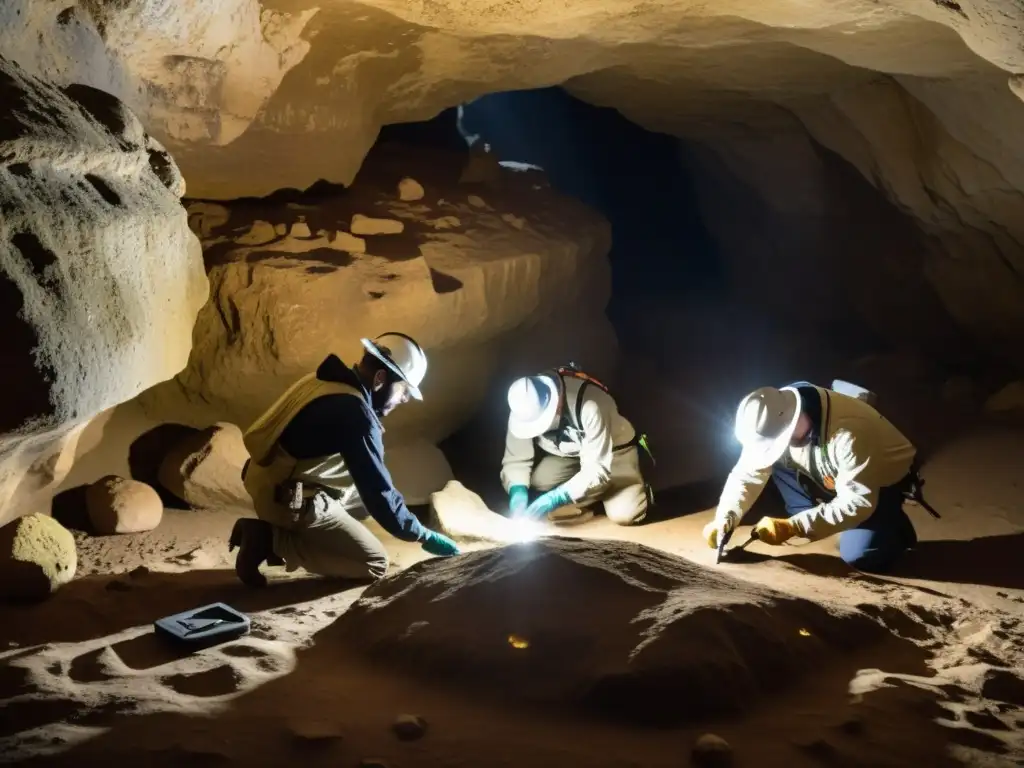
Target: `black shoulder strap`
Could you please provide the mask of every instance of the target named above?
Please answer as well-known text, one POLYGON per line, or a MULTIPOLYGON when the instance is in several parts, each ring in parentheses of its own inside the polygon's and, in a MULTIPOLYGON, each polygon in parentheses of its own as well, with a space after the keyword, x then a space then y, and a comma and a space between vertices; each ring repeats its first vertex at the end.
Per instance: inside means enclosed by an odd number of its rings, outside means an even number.
POLYGON ((590 382, 585 379, 581 379, 581 384, 576 396, 576 403, 573 412, 575 423, 575 428, 579 431, 583 431, 582 426, 582 408, 584 400, 583 395, 590 382))

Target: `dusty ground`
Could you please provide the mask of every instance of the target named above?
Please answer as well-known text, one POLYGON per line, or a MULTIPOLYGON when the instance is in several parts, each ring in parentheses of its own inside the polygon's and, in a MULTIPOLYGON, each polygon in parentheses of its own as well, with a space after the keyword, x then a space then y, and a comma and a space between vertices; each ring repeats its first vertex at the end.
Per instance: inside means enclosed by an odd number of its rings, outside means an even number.
MULTIPOLYGON (((279 577, 268 590, 253 592, 236 584, 224 542, 233 519, 227 514, 169 510, 156 532, 98 539, 80 533, 79 577, 41 606, 0 611, 5 648, 0 656, 1 759, 29 764, 106 765, 117 756, 154 765, 282 764, 424 766, 684 766, 695 738, 708 730, 730 741, 740 766, 1024 765, 1024 569, 1024 506, 1021 501, 1024 432, 1000 428, 966 435, 934 454, 924 470, 929 498, 945 516, 939 521, 912 509, 923 542, 897 577, 881 578, 853 573, 834 556, 834 542, 780 551, 754 544, 744 562, 717 566, 735 576, 832 605, 858 607, 892 630, 892 642, 866 648, 739 719, 712 720, 678 728, 644 729, 500 703, 453 686, 432 687, 387 668, 373 667, 332 642, 332 625, 362 590, 316 579, 279 577), (187 656, 178 655, 152 635, 151 622, 160 616, 219 600, 251 613, 254 631, 243 639, 187 656), (395 738, 390 725, 401 714, 420 714, 430 722, 426 737, 406 743, 395 738)), ((639 528, 619 529, 600 517, 566 534, 637 541, 710 566, 714 555, 698 541, 714 489, 693 487, 660 494, 658 520, 639 528)), ((398 570, 424 558, 421 550, 386 539, 398 570)), ((594 594, 593 610, 600 611, 601 594, 594 594)))

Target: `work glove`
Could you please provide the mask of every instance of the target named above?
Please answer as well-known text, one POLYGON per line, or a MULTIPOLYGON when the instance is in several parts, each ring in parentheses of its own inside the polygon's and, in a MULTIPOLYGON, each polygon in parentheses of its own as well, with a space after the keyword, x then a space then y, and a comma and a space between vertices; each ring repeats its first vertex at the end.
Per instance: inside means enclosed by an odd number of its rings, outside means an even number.
POLYGON ((765 517, 760 520, 755 527, 754 532, 761 542, 771 545, 781 545, 794 536, 800 533, 795 524, 788 519, 765 517))
POLYGON ((735 529, 739 522, 740 517, 735 511, 729 511, 721 514, 716 514, 715 518, 704 527, 703 532, 703 536, 710 548, 716 549, 725 536, 735 529))
POLYGON ((436 531, 428 530, 426 536, 423 540, 421 545, 423 550, 432 555, 439 556, 450 556, 460 554, 460 550, 454 541, 448 537, 436 531))
POLYGON ((562 488, 555 488, 543 494, 539 497, 528 507, 523 515, 524 517, 537 520, 543 518, 553 511, 572 502, 570 494, 562 488))
POLYGON ((526 512, 529 502, 529 492, 527 486, 519 485, 514 485, 509 490, 509 509, 511 517, 517 517, 526 512))

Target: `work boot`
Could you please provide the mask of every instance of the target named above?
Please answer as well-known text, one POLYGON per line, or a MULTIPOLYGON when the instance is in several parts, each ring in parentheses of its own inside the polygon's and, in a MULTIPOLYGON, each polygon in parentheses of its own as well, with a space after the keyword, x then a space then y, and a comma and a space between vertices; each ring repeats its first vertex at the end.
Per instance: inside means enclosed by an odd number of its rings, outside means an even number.
POLYGON ((259 519, 241 518, 236 521, 229 539, 229 553, 238 547, 239 551, 236 557, 235 567, 236 573, 241 581, 250 587, 264 587, 267 583, 265 576, 260 572, 260 567, 265 561, 270 565, 282 565, 283 561, 273 552, 273 527, 268 523, 259 519))

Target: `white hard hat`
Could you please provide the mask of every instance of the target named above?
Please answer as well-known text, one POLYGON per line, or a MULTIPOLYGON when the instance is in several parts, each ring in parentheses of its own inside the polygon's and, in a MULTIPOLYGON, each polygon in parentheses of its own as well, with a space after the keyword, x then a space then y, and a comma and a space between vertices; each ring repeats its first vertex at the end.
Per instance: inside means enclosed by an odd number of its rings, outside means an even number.
POLYGON ((513 436, 523 439, 533 439, 548 431, 553 426, 559 411, 559 386, 553 377, 544 375, 519 378, 513 382, 508 391, 508 403, 510 410, 508 428, 513 436))
POLYGON ((419 388, 427 372, 427 358, 419 344, 407 335, 396 332, 388 332, 377 337, 372 341, 365 338, 361 339, 364 348, 408 384, 411 396, 418 400, 422 400, 422 394, 419 388))
POLYGON ((742 447, 740 462, 747 468, 754 470, 764 469, 771 466, 783 456, 795 430, 801 413, 799 393, 793 386, 780 389, 770 387, 761 387, 745 397, 739 406, 736 417, 735 434, 742 447))

